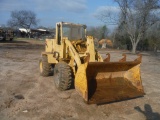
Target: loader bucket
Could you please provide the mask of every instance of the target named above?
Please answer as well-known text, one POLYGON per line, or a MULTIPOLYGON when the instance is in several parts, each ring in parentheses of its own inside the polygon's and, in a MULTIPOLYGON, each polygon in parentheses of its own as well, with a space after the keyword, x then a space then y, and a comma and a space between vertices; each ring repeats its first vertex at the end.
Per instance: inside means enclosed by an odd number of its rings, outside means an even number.
POLYGON ((139 97, 144 95, 144 92, 141 79, 140 69, 140 65, 141 61, 137 60, 129 62, 131 61, 125 62, 127 61, 119 62, 89 62, 80 65, 75 76, 75 86, 76 90, 80 93, 86 102, 90 104, 94 103, 99 104, 116 101, 126 100, 127 99, 139 97))

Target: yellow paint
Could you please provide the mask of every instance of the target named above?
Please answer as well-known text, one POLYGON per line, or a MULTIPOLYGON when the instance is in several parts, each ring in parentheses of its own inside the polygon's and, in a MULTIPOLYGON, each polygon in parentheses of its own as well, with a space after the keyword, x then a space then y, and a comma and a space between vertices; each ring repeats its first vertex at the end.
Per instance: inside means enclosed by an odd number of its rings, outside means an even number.
POLYGON ((75 76, 75 87, 78 92, 79 93, 80 93, 85 100, 86 101, 88 101, 88 95, 85 93, 88 93, 88 86, 87 82, 86 71, 87 63, 85 64, 81 64, 79 67, 75 76))
POLYGON ((45 52, 53 52, 53 40, 55 39, 46 39, 45 44, 45 52))
POLYGON ((40 73, 42 73, 43 69, 42 62, 41 60, 39 64, 40 69, 40 73))
POLYGON ((58 63, 58 62, 54 56, 52 55, 54 54, 47 54, 48 59, 48 63, 58 63))

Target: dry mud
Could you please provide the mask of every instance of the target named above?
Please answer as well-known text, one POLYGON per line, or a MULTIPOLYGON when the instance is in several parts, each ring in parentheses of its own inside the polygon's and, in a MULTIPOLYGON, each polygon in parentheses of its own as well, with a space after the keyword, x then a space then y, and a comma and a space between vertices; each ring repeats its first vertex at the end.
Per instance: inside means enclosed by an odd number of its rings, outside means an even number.
MULTIPOLYGON (((100 105, 93 104, 91 105, 84 103, 82 97, 73 89, 66 91, 62 92, 56 89, 53 80, 53 76, 47 77, 43 77, 39 75, 39 65, 38 65, 41 53, 44 49, 44 46, 42 42, 38 42, 32 41, 29 42, 25 41, 15 41, 11 42, 0 42, 0 120, 107 120, 156 120, 160 120, 160 59, 156 57, 149 54, 144 54, 143 57, 141 67, 141 75, 143 82, 143 84, 146 95, 140 98, 123 101, 100 105)), ((111 55, 111 60, 115 61, 121 58, 121 54, 127 51, 109 51, 104 50, 99 52, 104 56, 108 51, 111 55)), ((127 56, 127 60, 132 60, 136 58, 136 55, 128 54, 127 56)))

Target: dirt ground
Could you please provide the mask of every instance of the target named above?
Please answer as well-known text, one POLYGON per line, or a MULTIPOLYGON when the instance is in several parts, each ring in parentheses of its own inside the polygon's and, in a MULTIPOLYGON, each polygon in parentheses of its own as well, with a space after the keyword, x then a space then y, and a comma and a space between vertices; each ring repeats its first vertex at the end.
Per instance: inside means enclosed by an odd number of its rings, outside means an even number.
MULTIPOLYGON (((141 75, 143 82, 143 84, 146 95, 140 98, 100 105, 93 104, 91 105, 84 103, 82 97, 73 89, 66 91, 62 92, 56 89, 53 80, 53 76, 47 77, 43 77, 39 75, 39 61, 41 52, 44 48, 43 42, 37 42, 33 41, 28 42, 24 41, 15 41, 11 42, 0 42, 0 120, 147 120, 160 120, 160 59, 147 53, 144 54, 141 66, 141 75)), ((99 52, 104 55, 105 53, 110 52, 111 54, 112 60, 118 60, 125 51, 108 51, 104 50, 99 52)), ((137 56, 132 54, 128 54, 127 57, 128 60, 133 60, 137 56)))

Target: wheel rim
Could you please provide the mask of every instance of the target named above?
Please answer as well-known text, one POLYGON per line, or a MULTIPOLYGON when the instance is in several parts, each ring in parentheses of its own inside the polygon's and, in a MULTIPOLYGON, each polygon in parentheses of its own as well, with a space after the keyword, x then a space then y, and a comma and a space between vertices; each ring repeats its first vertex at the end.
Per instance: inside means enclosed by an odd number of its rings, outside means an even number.
POLYGON ((42 74, 43 70, 43 65, 41 60, 39 65, 40 67, 40 71, 42 74))

